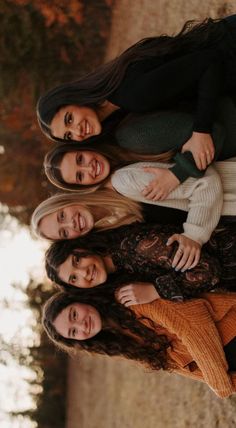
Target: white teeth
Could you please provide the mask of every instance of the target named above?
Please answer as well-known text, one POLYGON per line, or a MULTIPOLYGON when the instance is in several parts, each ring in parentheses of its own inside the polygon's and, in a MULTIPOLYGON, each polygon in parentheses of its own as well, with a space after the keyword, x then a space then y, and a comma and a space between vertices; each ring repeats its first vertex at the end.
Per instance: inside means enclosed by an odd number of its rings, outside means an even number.
POLYGON ((90 127, 88 122, 86 122, 86 134, 89 134, 90 130, 90 127))
POLYGON ((96 176, 100 175, 101 169, 100 163, 97 161, 96 162, 96 176))
POLYGON ((79 221, 80 229, 83 230, 85 226, 85 221, 84 216, 83 218, 80 214, 79 219, 79 221))
POLYGON ((92 273, 91 280, 93 280, 95 276, 95 267, 93 267, 92 273))

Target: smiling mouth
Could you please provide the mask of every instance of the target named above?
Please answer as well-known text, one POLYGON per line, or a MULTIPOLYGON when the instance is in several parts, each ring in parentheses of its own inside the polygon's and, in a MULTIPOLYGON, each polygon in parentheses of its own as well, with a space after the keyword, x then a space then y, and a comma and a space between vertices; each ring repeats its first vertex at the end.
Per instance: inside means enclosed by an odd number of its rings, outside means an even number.
POLYGON ((89 122, 86 120, 85 120, 79 124, 80 130, 80 137, 85 138, 83 137, 88 136, 92 134, 93 129, 89 122))
POLYGON ((96 160, 95 163, 95 175, 96 177, 100 175, 101 175, 101 174, 103 170, 102 166, 100 162, 96 160))
POLYGON ((85 124, 85 133, 86 135, 91 134, 91 127, 89 123, 89 122, 86 121, 85 124))
POLYGON ((86 223, 84 217, 82 215, 78 214, 78 226, 80 231, 83 231, 85 229, 86 223))
POLYGON ((97 275, 97 270, 95 265, 93 265, 91 277, 90 281, 93 282, 97 275))

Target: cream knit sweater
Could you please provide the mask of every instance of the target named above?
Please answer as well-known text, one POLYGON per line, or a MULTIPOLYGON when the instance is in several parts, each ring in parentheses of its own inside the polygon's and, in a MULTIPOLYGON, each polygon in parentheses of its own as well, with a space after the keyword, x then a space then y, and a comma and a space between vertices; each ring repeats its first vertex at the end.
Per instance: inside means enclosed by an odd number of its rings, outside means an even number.
POLYGON ((173 191, 168 195, 167 199, 160 201, 152 201, 145 199, 141 192, 145 187, 155 176, 143 170, 143 166, 163 168, 170 168, 173 164, 153 162, 141 162, 132 164, 122 168, 114 172, 111 178, 111 183, 114 189, 119 193, 131 199, 141 202, 180 209, 188 212, 187 220, 183 225, 184 235, 202 244, 206 243, 210 238, 211 234, 218 224, 221 215, 236 215, 236 157, 229 160, 215 163, 207 168, 205 175, 199 179, 190 177, 173 191))

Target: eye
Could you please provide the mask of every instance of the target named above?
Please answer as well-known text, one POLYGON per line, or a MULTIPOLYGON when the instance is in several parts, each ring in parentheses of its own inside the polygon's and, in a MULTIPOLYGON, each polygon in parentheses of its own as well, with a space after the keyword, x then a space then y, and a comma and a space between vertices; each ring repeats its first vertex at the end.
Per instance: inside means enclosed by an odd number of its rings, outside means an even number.
POLYGON ((76 275, 71 275, 69 279, 69 283, 74 284, 75 283, 77 279, 76 275))
POLYGON ((78 183, 82 183, 84 176, 84 174, 80 172, 77 172, 76 175, 76 182, 78 183))
POLYGON ((64 221, 65 217, 65 214, 63 210, 59 212, 59 219, 60 221, 64 221))
POLYGON ((66 132, 64 135, 64 139, 67 140, 72 140, 72 133, 70 132, 66 132))
POLYGON ((63 239, 68 239, 69 237, 69 233, 67 229, 61 228, 60 227, 59 234, 60 238, 63 239))
POLYGON ((77 165, 80 165, 82 163, 83 159, 83 155, 81 153, 77 153, 76 160, 77 165))
POLYGON ((73 120, 73 118, 72 113, 68 112, 65 114, 64 121, 65 125, 67 126, 71 124, 73 120))
POLYGON ((72 113, 68 113, 67 118, 67 123, 70 124, 72 123, 73 118, 72 113))
POLYGON ((62 232, 63 238, 67 239, 69 235, 68 231, 65 229, 63 229, 62 232))
POLYGON ((75 308, 72 312, 72 319, 75 321, 77 317, 77 314, 75 308))
POLYGON ((75 267, 77 267, 80 261, 80 258, 78 254, 74 254, 72 257, 72 265, 75 267))
POLYGON ((74 337, 75 337, 77 332, 75 328, 73 328, 71 332, 71 336, 74 337))

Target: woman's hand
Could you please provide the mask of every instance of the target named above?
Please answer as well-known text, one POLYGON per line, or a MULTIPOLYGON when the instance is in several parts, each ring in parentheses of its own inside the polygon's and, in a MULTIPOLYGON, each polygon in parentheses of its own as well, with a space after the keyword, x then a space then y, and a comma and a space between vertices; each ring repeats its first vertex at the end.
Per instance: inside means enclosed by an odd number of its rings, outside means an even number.
POLYGON ((142 192, 142 194, 146 199, 155 201, 162 200, 166 199, 170 192, 174 190, 180 183, 178 179, 172 172, 167 169, 160 168, 154 167, 143 167, 144 171, 155 175, 155 178, 149 182, 142 192))
POLYGON ((179 244, 179 246, 176 252, 172 263, 172 267, 177 271, 180 270, 183 272, 187 270, 187 269, 191 269, 197 265, 200 259, 201 249, 201 245, 197 242, 181 234, 174 234, 168 239, 167 244, 168 246, 173 244, 176 240, 179 244))
POLYGON ((115 296, 119 303, 120 303, 127 307, 133 305, 140 304, 149 303, 156 299, 160 297, 155 288, 151 283, 135 282, 136 283, 131 283, 120 288, 116 291, 115 296))
POLYGON ((188 151, 192 152, 196 165, 199 170, 205 170, 209 164, 213 161, 215 153, 215 149, 214 144, 212 138, 210 134, 204 133, 193 132, 191 137, 182 147, 181 153, 188 151))

